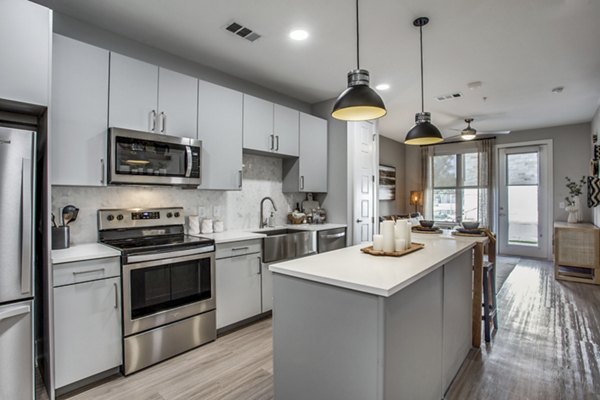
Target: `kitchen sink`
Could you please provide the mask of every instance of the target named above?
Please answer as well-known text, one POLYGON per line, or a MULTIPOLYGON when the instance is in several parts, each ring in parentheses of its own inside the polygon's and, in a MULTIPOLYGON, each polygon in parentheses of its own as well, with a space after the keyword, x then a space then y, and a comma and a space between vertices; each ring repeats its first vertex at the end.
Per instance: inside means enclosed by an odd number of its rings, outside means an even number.
POLYGON ((263 251, 262 258, 264 263, 268 263, 302 257, 312 254, 316 254, 317 250, 317 236, 315 231, 307 231, 283 228, 281 229, 272 229, 255 231, 255 233, 259 233, 267 235, 263 240, 263 251))

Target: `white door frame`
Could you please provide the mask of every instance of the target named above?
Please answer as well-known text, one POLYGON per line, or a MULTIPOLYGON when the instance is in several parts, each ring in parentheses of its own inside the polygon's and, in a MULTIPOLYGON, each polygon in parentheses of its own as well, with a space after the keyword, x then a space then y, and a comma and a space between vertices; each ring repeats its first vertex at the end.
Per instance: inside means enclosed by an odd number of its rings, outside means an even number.
MULTIPOLYGON (((547 185, 545 196, 547 197, 545 238, 547 251, 546 258, 551 260, 553 256, 552 245, 554 218, 554 203, 553 148, 553 139, 546 139, 544 140, 528 141, 503 144, 499 144, 495 146, 495 159, 494 163, 496 184, 495 191, 494 222, 498 230, 500 229, 499 212, 500 188, 500 183, 501 173, 499 168, 500 164, 500 149, 545 145, 546 151, 547 169, 546 173, 547 185)), ((500 249, 500 242, 498 246, 500 249)))
POLYGON ((355 197, 355 184, 361 184, 355 181, 355 167, 356 153, 357 149, 355 143, 355 136, 358 132, 357 127, 361 124, 368 124, 372 125, 373 141, 373 163, 372 167, 373 175, 372 181, 370 184, 373 195, 373 205, 370 211, 373 219, 372 230, 371 235, 378 232, 379 220, 378 197, 378 182, 379 148, 379 138, 377 121, 362 121, 358 122, 347 122, 347 142, 348 148, 347 155, 348 159, 347 166, 347 225, 348 245, 359 244, 354 242, 354 227, 357 217, 355 213, 356 206, 354 201, 358 201, 355 197))

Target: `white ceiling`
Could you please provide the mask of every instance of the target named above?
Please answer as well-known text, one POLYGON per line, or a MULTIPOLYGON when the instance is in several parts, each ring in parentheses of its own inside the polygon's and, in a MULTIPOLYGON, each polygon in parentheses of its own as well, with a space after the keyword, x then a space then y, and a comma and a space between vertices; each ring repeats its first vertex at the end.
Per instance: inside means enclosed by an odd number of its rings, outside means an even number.
MULTIPOLYGON (((380 121, 381 134, 402 141, 420 106, 419 84, 418 29, 412 26, 414 17, 427 16, 432 20, 424 29, 426 111, 431 111, 433 122, 448 136, 456 134, 442 128, 463 127, 462 118, 475 116, 474 127, 481 130, 503 129, 518 130, 590 121, 600 99, 600 0, 361 0, 361 66, 370 70, 373 85, 383 82, 389 83, 392 89, 382 93, 389 114, 380 121), (438 103, 434 96, 461 91, 465 98, 438 103), (469 90, 466 83, 479 80, 484 84, 479 90, 469 90), (564 85, 563 94, 552 94, 551 88, 564 85)), ((146 44, 215 68, 307 102, 313 103, 335 97, 345 88, 347 71, 355 67, 354 4, 353 0, 211 0, 37 0, 61 12, 146 44), (222 29, 231 19, 240 22, 264 36, 252 44, 222 29), (290 29, 299 27, 307 29, 311 36, 306 42, 293 42, 286 37, 290 29)))

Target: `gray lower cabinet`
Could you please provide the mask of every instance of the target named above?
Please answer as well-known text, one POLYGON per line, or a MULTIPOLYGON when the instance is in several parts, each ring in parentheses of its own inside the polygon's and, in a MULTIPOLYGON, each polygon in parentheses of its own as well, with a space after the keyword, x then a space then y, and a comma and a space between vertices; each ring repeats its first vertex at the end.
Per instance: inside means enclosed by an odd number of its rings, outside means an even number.
POLYGON ((118 367, 122 364, 121 293, 120 262, 119 257, 54 265, 55 286, 54 291, 55 373, 55 387, 59 389, 82 380, 118 367))
POLYGON ((269 269, 269 264, 262 264, 261 282, 262 294, 262 313, 273 310, 273 273, 269 269))
MULTIPOLYGON (((216 259, 216 296, 217 330, 261 313, 261 253, 255 251, 254 241, 228 243, 223 246, 239 255, 216 259)), ((219 248, 217 243, 217 258, 221 254, 230 254, 219 248)))

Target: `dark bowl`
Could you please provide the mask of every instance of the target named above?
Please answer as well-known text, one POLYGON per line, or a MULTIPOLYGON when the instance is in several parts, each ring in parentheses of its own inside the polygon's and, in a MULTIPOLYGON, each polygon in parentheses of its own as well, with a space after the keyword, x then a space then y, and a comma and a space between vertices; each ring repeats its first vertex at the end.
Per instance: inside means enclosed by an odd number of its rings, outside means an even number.
POLYGON ((434 221, 428 220, 420 220, 419 222, 422 227, 427 228, 432 228, 434 225, 434 221))
POLYGON ((465 229, 470 230, 474 230, 478 228, 479 226, 479 222, 462 222, 462 227, 465 229))

